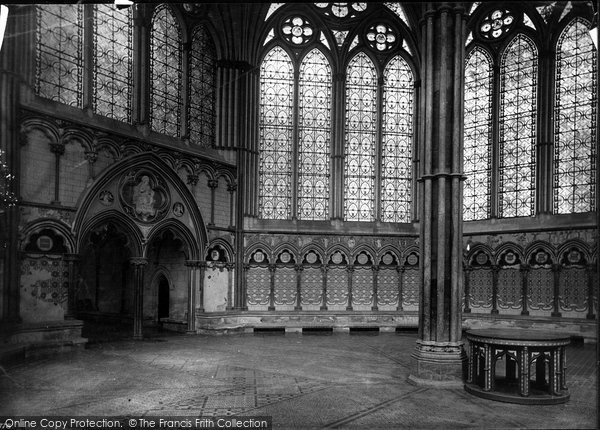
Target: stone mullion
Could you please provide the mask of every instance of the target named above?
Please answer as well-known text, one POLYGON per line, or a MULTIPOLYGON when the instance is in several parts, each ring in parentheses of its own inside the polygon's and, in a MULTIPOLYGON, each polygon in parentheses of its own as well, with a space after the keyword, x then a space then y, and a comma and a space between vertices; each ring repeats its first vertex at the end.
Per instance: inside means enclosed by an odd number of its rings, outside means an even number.
POLYGON ((374 311, 378 311, 378 280, 379 266, 372 266, 371 269, 372 269, 373 277, 373 301, 372 310, 374 311))
POLYGON ((228 183, 227 188, 227 192, 229 193, 230 199, 230 211, 229 224, 228 228, 232 229, 235 225, 234 219, 235 211, 235 193, 237 189, 237 185, 234 183, 228 183))
POLYGON ((403 308, 403 279, 405 271, 405 266, 397 266, 396 269, 398 276, 398 299, 397 310, 402 312, 403 308))
POLYGON ((93 104, 94 96, 93 91, 94 55, 95 55, 93 43, 94 30, 93 26, 94 20, 94 11, 95 5, 89 4, 84 5, 83 16, 84 14, 83 43, 83 75, 82 79, 83 83, 83 96, 82 105, 84 110, 93 111, 93 104))
POLYGON ((322 274, 322 285, 323 283, 322 292, 322 304, 320 308, 320 310, 322 310, 326 311, 327 309, 327 275, 328 267, 326 264, 321 266, 322 274))
POLYGON ((196 323, 196 293, 200 278, 199 273, 199 262, 194 260, 187 260, 185 264, 187 268, 188 284, 188 304, 187 327, 187 333, 195 333, 196 323))
POLYGON ((133 61, 132 69, 133 73, 132 114, 132 121, 134 125, 148 124, 149 120, 150 88, 149 80, 150 76, 150 62, 149 55, 150 51, 149 46, 150 40, 149 27, 150 23, 146 24, 145 14, 149 6, 139 4, 134 6, 133 13, 133 61))
POLYGON ((295 222, 298 218, 298 196, 299 194, 298 189, 300 185, 299 182, 299 154, 300 150, 299 123, 299 119, 300 115, 299 110, 299 70, 295 68, 294 73, 293 100, 293 111, 292 115, 293 119, 293 124, 291 148, 290 160, 291 182, 290 196, 291 200, 290 204, 291 218, 295 222))
POLYGON ((344 156, 345 152, 344 148, 345 112, 345 73, 336 73, 333 77, 332 97, 335 102, 332 114, 333 121, 332 144, 332 151, 331 156, 332 160, 330 185, 332 190, 331 194, 333 201, 331 207, 330 218, 336 220, 344 220, 344 156))
POLYGON ((492 268, 492 308, 490 312, 492 314, 497 314, 499 313, 497 305, 499 272, 500 268, 498 265, 493 265, 492 268))
POLYGON ((209 179, 207 184, 210 189, 211 197, 211 204, 210 221, 208 225, 210 226, 214 226, 215 224, 214 216, 215 214, 215 197, 216 189, 218 186, 218 180, 214 179, 209 179))
POLYGON ((522 276, 522 308, 521 315, 525 316, 529 315, 528 306, 527 302, 529 293, 528 290, 528 276, 530 272, 530 269, 528 265, 522 264, 520 269, 522 276))
POLYGON ((554 148, 553 137, 553 114, 552 110, 554 90, 552 83, 554 79, 554 56, 552 52, 548 50, 544 50, 540 52, 538 59, 539 63, 538 68, 539 80, 537 89, 538 95, 537 102, 538 120, 539 124, 536 145, 536 160, 538 168, 536 170, 536 213, 553 213, 553 152, 554 148))
POLYGON ((464 308, 463 313, 471 313, 470 304, 470 276, 472 272, 472 268, 470 267, 465 267, 464 269, 465 273, 464 280, 464 308))
POLYGON ((594 288, 598 288, 594 284, 593 274, 596 268, 594 264, 589 264, 586 268, 588 291, 587 290, 588 311, 585 319, 595 319, 594 308, 594 288))
POLYGON ((133 314, 134 322, 134 326, 133 335, 134 339, 143 339, 143 300, 144 278, 144 269, 148 261, 146 258, 138 257, 132 257, 129 261, 131 266, 133 267, 134 293, 134 316, 133 314))
POLYGON ((228 283, 227 298, 227 302, 226 311, 230 311, 234 309, 233 304, 233 290, 233 275, 235 272, 235 264, 231 263, 227 263, 226 268, 228 272, 228 283))
POLYGON ((55 156, 54 168, 55 172, 54 191, 54 197, 50 204, 56 205, 60 205, 60 195, 59 197, 60 189, 60 157, 64 154, 65 150, 65 145, 61 142, 56 143, 52 143, 50 146, 50 150, 55 156))
POLYGON ((348 291, 348 298, 346 310, 351 311, 353 310, 353 284, 352 280, 354 271, 355 269, 353 265, 348 265, 347 267, 348 291))
POLYGON ((270 280, 269 299, 269 303, 268 310, 270 311, 274 311, 275 309, 275 273, 277 266, 274 264, 270 264, 268 267, 270 274, 270 280))
POLYGON ((302 301, 301 296, 301 280, 304 267, 304 266, 300 264, 296 264, 295 267, 297 282, 296 290, 297 294, 296 301, 295 310, 299 311, 302 310, 301 301, 302 301))
POLYGON ((552 317, 561 317, 562 315, 560 311, 560 302, 559 298, 560 292, 560 278, 561 264, 552 264, 553 278, 553 310, 551 314, 552 317))
POLYGON ((248 273, 250 268, 250 264, 239 264, 242 266, 243 274, 240 284, 242 284, 242 288, 236 290, 235 307, 236 310, 247 310, 247 296, 246 298, 247 293, 248 273))

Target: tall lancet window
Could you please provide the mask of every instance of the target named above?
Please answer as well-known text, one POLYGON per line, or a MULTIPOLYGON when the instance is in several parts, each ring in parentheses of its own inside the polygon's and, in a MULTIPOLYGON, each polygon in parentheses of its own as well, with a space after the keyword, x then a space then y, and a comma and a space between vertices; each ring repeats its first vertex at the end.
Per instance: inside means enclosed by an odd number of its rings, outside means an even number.
POLYGON ((268 52, 262 62, 260 70, 260 113, 259 122, 260 144, 259 169, 259 214, 262 219, 291 219, 292 156, 293 126, 294 86, 293 64, 288 54, 281 47, 276 46, 268 52))
POLYGON ((535 211, 535 182, 537 107, 537 49, 532 41, 525 35, 517 34, 508 45, 502 55, 500 65, 500 145, 499 168, 499 217, 507 217, 532 216, 535 211))
POLYGON ((597 73, 596 50, 589 33, 588 23, 579 18, 569 23, 558 39, 556 53, 556 69, 554 119, 554 213, 563 213, 587 212, 595 209, 596 175, 595 167, 596 141, 596 113, 598 86, 596 80, 597 73))
POLYGON ((465 221, 490 218, 490 214, 492 154, 492 106, 493 76, 492 61, 487 52, 477 47, 470 52, 466 62, 465 73, 464 120, 464 174, 466 178, 463 191, 463 217, 465 221))
POLYGON ((182 105, 182 69, 181 36, 179 26, 169 7, 165 5, 160 5, 155 10, 152 19, 152 25, 150 41, 150 126, 153 131, 175 137, 180 137, 180 124, 182 105))
POLYGON ((377 74, 374 64, 365 53, 359 52, 349 63, 346 73, 346 101, 345 168, 344 205, 345 221, 375 221, 375 169, 377 125, 377 74))
POLYGON ((131 8, 118 9, 112 5, 94 5, 94 26, 93 30, 94 38, 93 107, 93 111, 107 117, 126 122, 131 122, 132 84, 132 36, 133 28, 131 8))
POLYGON ((84 30, 83 21, 84 5, 37 5, 36 10, 37 18, 36 35, 36 66, 35 89, 39 96, 61 103, 81 108, 83 104, 83 44, 84 30))
POLYGON ((216 56, 213 42, 203 26, 198 26, 193 31, 189 73, 190 78, 189 89, 190 96, 189 119, 189 131, 191 143, 204 147, 210 147, 214 145, 215 135, 215 100, 216 56))
POLYGON ((313 49, 303 59, 300 67, 299 82, 299 107, 298 128, 299 132, 298 147, 299 156, 298 161, 298 218, 305 220, 324 220, 329 219, 329 200, 331 112, 331 68, 324 54, 319 49, 313 49))
POLYGON ((410 222, 412 194, 412 151, 413 129, 413 103, 414 81, 412 70, 404 59, 400 56, 395 56, 387 65, 384 71, 383 108, 382 140, 381 155, 381 222, 410 222))

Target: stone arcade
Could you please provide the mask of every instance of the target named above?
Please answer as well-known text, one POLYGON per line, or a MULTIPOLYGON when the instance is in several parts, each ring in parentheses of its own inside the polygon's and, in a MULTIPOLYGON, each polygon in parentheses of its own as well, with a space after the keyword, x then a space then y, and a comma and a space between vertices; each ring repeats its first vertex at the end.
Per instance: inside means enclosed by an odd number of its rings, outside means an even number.
POLYGON ((364 328, 387 332, 419 327, 408 379, 419 386, 462 387, 466 358, 462 334, 464 328, 511 327, 548 330, 595 341, 598 292, 597 209, 598 55, 588 31, 597 21, 597 7, 592 1, 554 2, 314 3, 137 4, 120 9, 111 4, 10 5, 8 23, 0 58, 0 157, 16 177, 6 185, 19 199, 15 206, 0 206, 0 311, 2 344, 27 348, 83 344, 86 323, 120 325, 136 340, 154 327, 191 334, 234 334, 270 329, 291 333, 321 328, 344 332, 364 328))

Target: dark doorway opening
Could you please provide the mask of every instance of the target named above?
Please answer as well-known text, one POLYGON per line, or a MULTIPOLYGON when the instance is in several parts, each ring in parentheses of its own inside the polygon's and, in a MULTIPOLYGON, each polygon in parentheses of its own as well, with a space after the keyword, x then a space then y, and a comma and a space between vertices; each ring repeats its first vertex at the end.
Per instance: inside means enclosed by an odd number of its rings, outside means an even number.
POLYGON ((158 288, 158 319, 165 318, 169 318, 169 285, 168 281, 164 275, 161 275, 159 279, 158 288))

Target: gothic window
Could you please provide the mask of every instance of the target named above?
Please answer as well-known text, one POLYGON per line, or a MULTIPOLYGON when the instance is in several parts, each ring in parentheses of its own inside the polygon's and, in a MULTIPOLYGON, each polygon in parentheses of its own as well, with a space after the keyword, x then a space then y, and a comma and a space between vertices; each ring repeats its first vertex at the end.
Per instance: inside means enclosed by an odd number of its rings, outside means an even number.
POLYGON ((294 87, 293 64, 288 54, 281 47, 277 46, 269 51, 262 62, 260 70, 260 117, 259 122, 260 144, 259 171, 259 213, 261 218, 268 219, 289 219, 291 215, 291 185, 292 161, 294 87))
POLYGON ((182 92, 182 64, 180 28, 169 7, 165 5, 159 5, 153 15, 150 42, 150 126, 152 130, 174 137, 180 137, 180 122, 182 106, 181 96, 182 92))
POLYGON ((478 47, 470 52, 466 62, 465 73, 464 120, 464 174, 466 178, 464 183, 463 196, 464 213, 463 217, 465 221, 489 218, 490 214, 492 143, 492 104, 493 76, 492 61, 486 51, 478 47))
POLYGON ((349 63, 346 73, 346 89, 345 178, 344 196, 345 214, 345 219, 349 221, 375 221, 375 156, 377 113, 377 74, 374 64, 365 53, 360 52, 349 63))
POLYGON ((589 34, 588 24, 581 19, 575 19, 567 25, 558 39, 556 51, 556 64, 554 122, 554 213, 574 213, 594 210, 595 179, 596 125, 596 108, 598 87, 596 80, 596 50, 589 34))
POLYGON ((131 8, 123 9, 118 9, 112 5, 94 5, 93 35, 94 41, 93 108, 94 112, 120 121, 131 122, 132 82, 132 32, 133 26, 131 8))
POLYGON ((83 5, 37 5, 36 10, 37 15, 36 38, 36 69, 35 90, 39 96, 76 107, 82 107, 83 101, 83 5))
POLYGON ((499 117, 500 129, 499 186, 498 196, 500 217, 532 216, 535 210, 535 160, 537 113, 537 49, 532 41, 525 35, 517 34, 503 52, 500 63, 500 113, 499 117))
POLYGON ((214 144, 215 134, 215 66, 216 55, 212 41, 203 26, 199 26, 193 31, 190 59, 190 84, 189 131, 191 143, 204 147, 210 147, 214 144))
POLYGON ((298 204, 298 218, 306 220, 324 220, 329 218, 329 186, 330 140, 331 72, 331 66, 319 49, 313 49, 305 57, 300 65, 299 88, 299 151, 298 173, 299 177, 298 204))
POLYGON ((364 3, 317 3, 307 6, 311 13, 294 12, 286 16, 278 8, 280 23, 265 31, 264 45, 267 52, 260 69, 260 85, 258 215, 262 219, 326 220, 340 216, 347 221, 372 222, 410 222, 412 212, 413 124, 415 78, 407 59, 410 55, 409 43, 397 30, 406 28, 401 22, 404 16, 402 8, 364 3), (381 21, 362 24, 357 19, 375 8, 381 9, 381 21), (350 58, 343 66, 330 58, 350 58), (352 28, 351 22, 360 25, 359 29, 352 28), (339 80, 337 85, 333 85, 333 75, 339 80))
POLYGON ((412 150, 413 128, 413 74, 409 66, 401 56, 396 56, 389 62, 384 71, 383 108, 383 122, 381 158, 382 171, 381 176, 381 222, 410 222, 412 195, 412 150))

